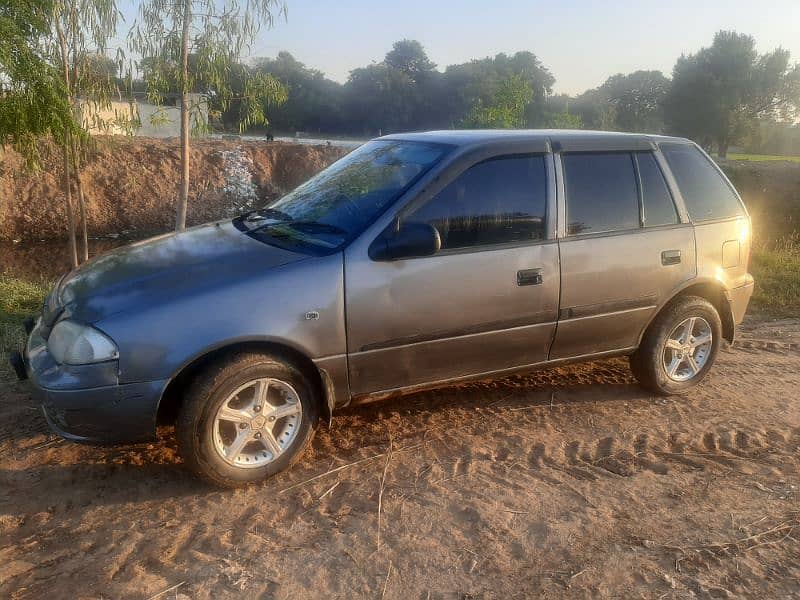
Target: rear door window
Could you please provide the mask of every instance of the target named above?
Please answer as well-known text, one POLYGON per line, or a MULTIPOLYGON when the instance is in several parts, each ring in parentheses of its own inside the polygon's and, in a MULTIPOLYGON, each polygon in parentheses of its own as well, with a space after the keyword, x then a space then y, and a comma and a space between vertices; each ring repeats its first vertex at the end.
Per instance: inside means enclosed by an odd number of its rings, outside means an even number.
POLYGON ((674 224, 678 222, 677 214, 673 200, 663 175, 653 154, 648 152, 635 154, 640 176, 643 210, 643 219, 645 227, 674 224))
POLYGON ((571 235, 619 231, 638 228, 640 223, 638 185, 632 155, 628 153, 577 153, 563 155, 562 160, 566 193, 566 211, 567 233, 571 235))
POLYGON ((499 244, 530 242, 544 239, 547 192, 547 179, 544 155, 512 155, 491 159, 474 165, 461 174, 424 205, 406 218, 409 222, 426 223, 439 230, 443 250, 487 246, 499 244))
POLYGON ((734 192, 707 157, 694 146, 689 144, 666 143, 661 145, 661 149, 676 180, 688 212, 693 221, 700 221, 734 217, 742 215, 742 207, 734 192))

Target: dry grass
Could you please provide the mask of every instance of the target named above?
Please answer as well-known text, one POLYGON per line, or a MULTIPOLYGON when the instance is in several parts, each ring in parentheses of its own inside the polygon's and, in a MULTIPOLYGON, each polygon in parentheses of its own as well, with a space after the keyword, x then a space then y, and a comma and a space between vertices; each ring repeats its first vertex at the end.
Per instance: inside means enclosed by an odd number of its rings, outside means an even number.
POLYGON ((753 302, 757 307, 776 315, 793 316, 800 314, 800 233, 796 232, 775 242, 759 245, 753 250, 750 269, 756 281, 753 302))
POLYGON ((25 337, 23 325, 24 318, 39 313, 43 299, 50 287, 49 281, 30 281, 5 275, 0 275, 0 375, 4 378, 11 375, 11 370, 8 365, 7 358, 9 353, 20 348, 24 342, 25 337))

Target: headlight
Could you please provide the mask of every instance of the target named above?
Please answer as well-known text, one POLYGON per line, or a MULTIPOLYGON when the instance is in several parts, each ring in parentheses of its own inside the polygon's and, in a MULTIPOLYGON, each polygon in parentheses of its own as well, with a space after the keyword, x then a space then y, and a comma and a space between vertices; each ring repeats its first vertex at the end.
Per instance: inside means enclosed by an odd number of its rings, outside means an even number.
POLYGON ((92 327, 68 320, 61 320, 54 326, 47 341, 48 349, 55 360, 60 364, 81 365, 106 361, 118 358, 118 350, 114 342, 103 333, 92 327))

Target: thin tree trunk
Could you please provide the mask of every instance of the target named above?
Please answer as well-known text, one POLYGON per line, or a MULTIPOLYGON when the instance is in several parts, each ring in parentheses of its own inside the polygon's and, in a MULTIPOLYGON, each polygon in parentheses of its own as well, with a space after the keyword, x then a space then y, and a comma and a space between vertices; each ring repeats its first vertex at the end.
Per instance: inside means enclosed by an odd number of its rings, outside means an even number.
POLYGON ((82 182, 81 171, 82 163, 81 156, 78 151, 77 144, 73 138, 72 143, 73 162, 75 170, 75 177, 81 228, 82 238, 82 260, 87 261, 89 257, 88 236, 88 232, 86 210, 85 197, 82 182))
POLYGON ((176 218, 176 230, 181 230, 185 228, 186 222, 188 199, 190 163, 189 148, 189 92, 188 69, 189 39, 191 15, 191 0, 183 0, 184 5, 181 57, 182 80, 181 85, 180 129, 181 143, 181 179, 176 218))
MULTIPOLYGON (((65 203, 69 240, 69 248, 72 267, 74 268, 78 266, 78 259, 75 224, 72 206, 71 189, 70 162, 69 152, 70 144, 70 136, 69 135, 62 141, 63 163, 63 183, 65 198, 65 203)), ((65 85, 71 100, 70 85, 70 80, 67 45, 66 38, 59 21, 59 17, 56 13, 54 21, 61 51, 61 60, 65 85)))
POLYGON ((718 138, 718 157, 722 159, 727 158, 728 149, 729 145, 728 136, 718 138))
POLYGON ((78 259, 75 224, 72 206, 71 189, 70 162, 68 146, 68 142, 65 142, 62 147, 63 153, 63 185, 65 196, 65 205, 67 216, 67 220, 69 240, 69 249, 72 267, 75 268, 79 265, 78 259))

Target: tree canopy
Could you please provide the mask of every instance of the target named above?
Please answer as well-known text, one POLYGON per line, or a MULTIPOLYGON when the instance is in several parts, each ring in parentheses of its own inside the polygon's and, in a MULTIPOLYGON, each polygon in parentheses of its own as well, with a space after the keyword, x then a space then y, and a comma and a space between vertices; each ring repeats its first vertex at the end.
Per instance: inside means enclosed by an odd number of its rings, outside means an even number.
POLYGON ((696 139, 708 147, 714 142, 720 155, 725 156, 732 140, 742 139, 761 119, 788 118, 795 113, 800 102, 800 65, 790 65, 790 52, 780 48, 762 55, 757 54, 754 37, 730 31, 720 31, 715 35, 712 45, 693 54, 680 57, 674 68, 672 81, 664 104, 667 124, 670 131, 696 139))

